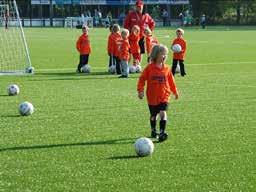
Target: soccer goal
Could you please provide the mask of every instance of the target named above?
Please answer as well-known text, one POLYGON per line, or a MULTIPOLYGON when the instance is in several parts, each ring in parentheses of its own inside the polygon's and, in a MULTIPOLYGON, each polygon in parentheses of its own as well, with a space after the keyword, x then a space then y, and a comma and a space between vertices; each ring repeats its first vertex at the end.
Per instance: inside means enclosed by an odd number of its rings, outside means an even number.
POLYGON ((82 14, 81 17, 69 17, 65 18, 65 27, 68 28, 80 28, 83 26, 81 25, 86 25, 91 28, 93 28, 93 18, 91 17, 84 17, 82 14))
POLYGON ((30 58, 29 51, 22 26, 17 5, 15 0, 0 0, 0 75, 15 74, 33 73, 33 69, 30 58))

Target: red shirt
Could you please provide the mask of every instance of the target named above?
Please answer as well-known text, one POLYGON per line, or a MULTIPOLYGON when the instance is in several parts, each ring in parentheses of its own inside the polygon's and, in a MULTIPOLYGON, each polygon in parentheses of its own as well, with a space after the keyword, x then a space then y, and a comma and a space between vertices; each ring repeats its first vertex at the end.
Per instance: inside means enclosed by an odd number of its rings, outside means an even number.
POLYGON ((181 46, 182 50, 181 52, 177 53, 173 53, 173 59, 182 60, 184 60, 186 51, 186 46, 187 48, 186 43, 186 41, 182 38, 177 38, 173 40, 172 45, 173 46, 175 44, 179 44, 181 46))
POLYGON ((149 105, 157 105, 161 103, 168 103, 171 92, 174 94, 177 94, 177 91, 175 83, 174 78, 168 65, 165 64, 165 65, 160 68, 156 65, 156 64, 152 63, 148 65, 147 65, 143 72, 142 73, 138 81, 137 87, 137 91, 140 92, 144 91, 145 82, 147 82, 147 88, 146 92, 147 100, 149 105))
POLYGON ((76 43, 76 47, 80 54, 81 55, 90 54, 91 52, 90 40, 89 39, 88 34, 82 34, 78 39, 76 43))
POLYGON ((149 27, 151 30, 152 31, 154 30, 155 24, 154 20, 152 19, 150 15, 146 13, 144 14, 142 14, 138 12, 134 11, 130 11, 128 15, 126 17, 124 21, 124 28, 128 29, 131 33, 131 30, 134 25, 138 25, 140 28, 140 37, 142 37, 144 32, 145 28, 149 27))
POLYGON ((110 33, 109 37, 108 35, 108 39, 107 50, 109 55, 113 55, 113 35, 114 37, 113 33, 114 32, 110 33))
POLYGON ((120 53, 119 57, 121 61, 122 60, 129 61, 130 54, 129 51, 130 47, 128 39, 125 39, 121 41, 120 53))
POLYGON ((146 36, 145 41, 146 39, 146 49, 148 56, 150 54, 152 49, 155 45, 159 44, 158 40, 154 37, 152 35, 150 36, 146 36))
POLYGON ((133 54, 136 53, 140 53, 140 49, 139 44, 140 36, 139 34, 137 35, 133 33, 131 33, 129 37, 130 48, 130 52, 133 54))

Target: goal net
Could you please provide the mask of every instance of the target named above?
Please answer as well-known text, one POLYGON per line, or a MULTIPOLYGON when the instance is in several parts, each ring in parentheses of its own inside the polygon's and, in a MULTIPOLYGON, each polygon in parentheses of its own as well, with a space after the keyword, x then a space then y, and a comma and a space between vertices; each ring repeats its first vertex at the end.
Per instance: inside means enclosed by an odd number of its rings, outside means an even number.
POLYGON ((30 59, 29 52, 21 22, 16 2, 15 0, 0 0, 0 75, 7 74, 33 73, 33 68, 32 68, 30 59))

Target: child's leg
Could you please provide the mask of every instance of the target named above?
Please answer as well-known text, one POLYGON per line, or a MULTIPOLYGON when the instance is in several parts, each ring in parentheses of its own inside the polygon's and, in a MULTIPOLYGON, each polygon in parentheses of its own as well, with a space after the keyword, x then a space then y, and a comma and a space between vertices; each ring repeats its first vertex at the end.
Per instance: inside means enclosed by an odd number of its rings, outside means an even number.
POLYGON ((172 73, 174 77, 175 75, 175 73, 178 62, 178 60, 174 59, 173 58, 172 69, 172 73))
POLYGON ((80 74, 81 70, 82 65, 83 67, 84 59, 84 55, 80 55, 80 58, 79 63, 77 67, 77 70, 80 74))
POLYGON ((167 120, 167 112, 165 110, 161 110, 159 113, 160 119, 160 124, 159 122, 160 128, 160 134, 165 133, 166 126, 167 120))
POLYGON ((113 56, 111 55, 109 55, 109 66, 110 68, 113 64, 114 66, 113 56))
POLYGON ((86 54, 84 57, 84 65, 87 65, 89 60, 89 54, 86 54))
POLYGON ((129 71, 128 61, 123 60, 121 61, 122 71, 122 76, 128 77, 129 71))
POLYGON ((185 71, 184 60, 179 60, 180 70, 181 76, 185 76, 186 75, 185 71))
POLYGON ((116 70, 117 74, 121 74, 121 68, 120 59, 118 57, 114 56, 115 63, 116 67, 116 70))
POLYGON ((121 60, 122 74, 119 78, 127 78, 129 74, 129 70, 128 61, 122 60, 121 60))
POLYGON ((135 65, 139 65, 141 62, 141 57, 140 53, 134 53, 133 55, 135 63, 133 64, 135 65))
POLYGON ((149 105, 150 115, 150 122, 151 132, 151 136, 152 138, 156 138, 157 137, 157 133, 156 126, 157 116, 158 112, 157 111, 157 107, 152 105, 149 105))
POLYGON ((167 121, 167 112, 166 112, 168 108, 168 103, 162 103, 160 104, 159 105, 159 111, 160 121, 159 123, 160 127, 159 142, 161 142, 167 139, 168 138, 168 134, 165 132, 167 121))

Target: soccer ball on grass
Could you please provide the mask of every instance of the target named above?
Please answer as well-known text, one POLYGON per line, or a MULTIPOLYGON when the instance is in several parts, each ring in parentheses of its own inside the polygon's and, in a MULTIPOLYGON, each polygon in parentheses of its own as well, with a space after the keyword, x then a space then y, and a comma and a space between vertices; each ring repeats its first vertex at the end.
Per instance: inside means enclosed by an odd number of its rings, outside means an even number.
POLYGON ((135 146, 135 150, 137 154, 137 155, 143 157, 148 156, 152 154, 154 150, 154 145, 152 141, 148 138, 144 137, 140 137, 142 138, 137 139, 134 146, 135 146))
POLYGON ((27 116, 31 115, 34 111, 34 108, 32 104, 26 101, 20 104, 18 109, 20 114, 23 116, 27 116))
POLYGON ((20 90, 18 86, 19 85, 13 84, 9 85, 7 88, 7 92, 9 96, 14 96, 19 94, 20 90))

